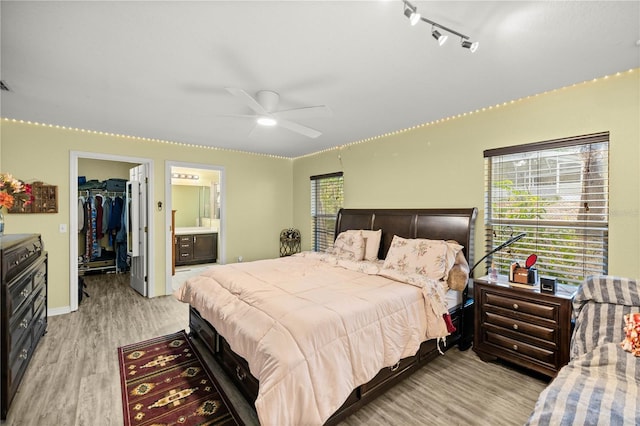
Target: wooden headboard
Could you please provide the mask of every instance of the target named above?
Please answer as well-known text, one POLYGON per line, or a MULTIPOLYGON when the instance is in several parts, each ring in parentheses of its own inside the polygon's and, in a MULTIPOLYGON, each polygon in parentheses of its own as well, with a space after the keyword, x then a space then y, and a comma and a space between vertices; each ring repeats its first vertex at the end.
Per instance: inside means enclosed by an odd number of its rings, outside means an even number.
POLYGON ((334 238, 342 231, 355 229, 382 230, 379 258, 384 259, 389 249, 394 235, 406 238, 421 238, 439 240, 454 240, 465 247, 463 251, 469 265, 473 265, 474 246, 473 241, 477 208, 461 208, 459 209, 342 209, 338 212, 334 238))

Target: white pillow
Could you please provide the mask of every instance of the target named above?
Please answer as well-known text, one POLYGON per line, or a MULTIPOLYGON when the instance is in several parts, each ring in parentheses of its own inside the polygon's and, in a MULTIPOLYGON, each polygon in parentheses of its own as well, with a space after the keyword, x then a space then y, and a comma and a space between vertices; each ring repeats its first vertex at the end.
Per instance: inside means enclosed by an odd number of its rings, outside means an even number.
POLYGON ((378 255, 382 232, 381 230, 374 231, 370 230, 349 230, 345 233, 361 233, 361 234, 365 240, 365 249, 364 260, 371 261, 375 261, 378 259, 378 255))
POLYGON ((365 241, 361 232, 342 232, 337 237, 334 243, 334 255, 342 259, 357 261, 363 260, 365 251, 365 241))
MULTIPOLYGON (((439 240, 417 239, 407 239, 394 235, 392 242, 383 265, 382 269, 392 271, 396 274, 399 273, 407 275, 417 274, 438 280, 444 280, 454 263, 449 264, 448 256, 449 246, 445 241, 439 240)), ((455 262, 455 255, 452 260, 455 262)))

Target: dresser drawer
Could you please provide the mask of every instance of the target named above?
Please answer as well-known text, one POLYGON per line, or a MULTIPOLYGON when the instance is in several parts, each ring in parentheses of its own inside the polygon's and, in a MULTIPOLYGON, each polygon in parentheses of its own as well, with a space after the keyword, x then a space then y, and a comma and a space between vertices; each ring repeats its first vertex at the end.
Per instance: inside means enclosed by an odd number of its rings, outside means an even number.
POLYGON ((522 355, 529 357, 551 366, 555 365, 556 361, 556 351, 548 350, 535 346, 492 332, 486 332, 486 342, 497 346, 504 349, 513 354, 522 355))
POLYGON ((35 314, 32 321, 32 328, 33 332, 34 344, 38 342, 41 336, 43 336, 45 332, 47 324, 46 307, 42 306, 35 314))
POLYGON ((507 317, 489 312, 485 312, 484 322, 487 324, 492 324, 499 327, 502 327, 510 331, 519 333, 554 343, 557 341, 557 332, 556 328, 550 327, 546 327, 534 324, 516 319, 507 317))
POLYGON ((30 326, 33 316, 32 306, 29 304, 24 304, 22 308, 10 319, 9 332, 9 337, 6 350, 11 353, 15 347, 19 344, 26 334, 30 333, 30 326))
POLYGON ((29 240, 24 242, 20 245, 7 250, 3 255, 2 260, 2 267, 4 270, 3 274, 6 281, 9 281, 18 275, 30 264, 42 254, 43 250, 43 244, 39 236, 32 236, 29 240))
POLYGON ((548 305, 539 303, 535 303, 490 292, 485 292, 483 306, 486 310, 490 310, 493 306, 501 308, 514 313, 523 313, 555 321, 557 318, 558 307, 554 305, 548 305))
POLYGON ((32 274, 28 271, 21 275, 15 282, 11 283, 8 289, 8 299, 6 302, 6 307, 10 316, 14 315, 31 294, 32 290, 32 274))
POLYGON ((43 287, 44 286, 46 282, 47 268, 47 264, 43 262, 36 267, 33 277, 33 288, 35 289, 39 287, 43 287))
POLYGON ((39 287, 34 289, 33 292, 34 293, 33 300, 33 312, 38 311, 41 307, 45 305, 46 299, 46 291, 45 286, 41 284, 39 287))
POLYGON ((20 379, 26 369, 31 354, 33 339, 31 333, 27 333, 22 341, 10 352, 9 359, 9 369, 7 377, 8 381, 9 394, 13 396, 20 382, 20 379))

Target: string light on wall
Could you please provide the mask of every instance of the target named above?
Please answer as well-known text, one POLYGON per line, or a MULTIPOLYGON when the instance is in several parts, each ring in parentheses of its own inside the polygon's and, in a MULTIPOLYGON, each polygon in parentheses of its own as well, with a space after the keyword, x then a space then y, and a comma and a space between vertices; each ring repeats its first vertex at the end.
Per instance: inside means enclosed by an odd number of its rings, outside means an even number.
POLYGON ((471 42, 470 37, 450 28, 444 26, 428 19, 418 13, 417 6, 413 5, 407 0, 402 0, 404 5, 403 13, 409 20, 411 25, 415 26, 418 22, 423 21, 432 26, 432 35, 437 41, 440 46, 444 45, 448 38, 448 35, 442 33, 441 30, 460 37, 461 47, 468 49, 473 53, 475 53, 479 46, 479 42, 471 42))

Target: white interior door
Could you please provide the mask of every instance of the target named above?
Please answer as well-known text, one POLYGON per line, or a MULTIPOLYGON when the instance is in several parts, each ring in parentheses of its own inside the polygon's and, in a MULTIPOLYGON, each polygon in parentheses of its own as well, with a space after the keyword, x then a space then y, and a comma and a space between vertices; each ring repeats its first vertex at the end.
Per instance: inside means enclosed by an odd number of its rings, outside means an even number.
POLYGON ((148 242, 147 223, 147 169, 145 164, 130 169, 130 178, 127 184, 126 219, 127 217, 127 249, 128 253, 131 258, 130 281, 131 287, 146 298, 148 294, 147 265, 148 256, 147 253, 148 242))

